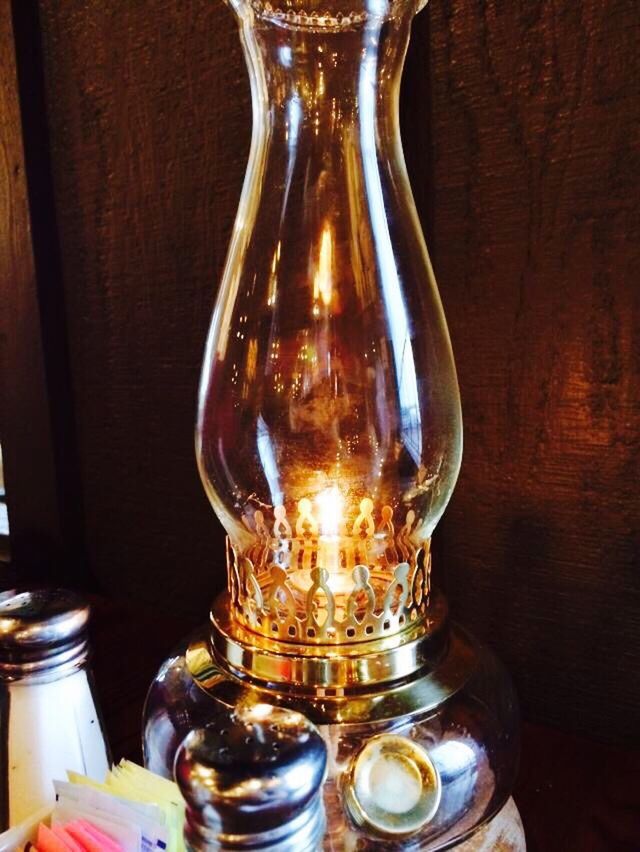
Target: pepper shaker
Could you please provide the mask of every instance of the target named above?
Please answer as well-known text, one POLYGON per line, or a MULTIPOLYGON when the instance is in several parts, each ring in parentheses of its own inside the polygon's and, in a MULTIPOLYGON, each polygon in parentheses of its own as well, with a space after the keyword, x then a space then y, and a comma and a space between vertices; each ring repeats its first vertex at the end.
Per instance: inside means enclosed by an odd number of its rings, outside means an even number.
POLYGON ((262 703, 223 713, 206 728, 194 730, 187 735, 176 755, 175 778, 186 801, 185 845, 188 852, 207 852, 248 849, 264 852, 315 852, 321 848, 325 824, 322 791, 327 759, 326 746, 318 730, 301 714, 262 703))

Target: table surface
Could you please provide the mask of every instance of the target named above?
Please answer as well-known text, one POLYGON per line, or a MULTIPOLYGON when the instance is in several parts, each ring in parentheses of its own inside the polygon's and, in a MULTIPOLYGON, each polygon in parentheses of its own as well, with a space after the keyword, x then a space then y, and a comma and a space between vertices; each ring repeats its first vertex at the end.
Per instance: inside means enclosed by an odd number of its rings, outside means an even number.
MULTIPOLYGON (((524 722, 523 726, 521 767, 514 794, 526 831, 529 852, 640 852, 640 751, 605 745, 546 727, 524 722)), ((143 608, 94 598, 92 637, 94 651, 93 662, 97 690, 114 759, 127 758, 140 762, 140 720, 146 690, 157 669, 175 644, 194 627, 193 621, 184 618, 159 616, 143 608)))

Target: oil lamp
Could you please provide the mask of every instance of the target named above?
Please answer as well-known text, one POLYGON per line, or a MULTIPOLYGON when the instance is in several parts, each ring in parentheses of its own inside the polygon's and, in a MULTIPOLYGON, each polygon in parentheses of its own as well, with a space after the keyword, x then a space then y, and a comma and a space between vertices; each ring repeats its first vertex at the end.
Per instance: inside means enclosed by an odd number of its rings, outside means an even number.
POLYGON ((202 482, 227 535, 227 590, 213 603, 210 626, 166 661, 150 691, 145 714, 145 758, 151 769, 170 776, 178 746, 186 735, 235 711, 237 725, 245 731, 247 708, 272 706, 301 715, 321 732, 329 753, 324 792, 327 849, 444 848, 469 836, 500 810, 510 795, 517 762, 517 714, 510 682, 494 658, 449 620, 446 603, 432 576, 430 540, 453 490, 461 461, 462 435, 459 393, 448 331, 407 178, 399 135, 398 98, 401 73, 413 16, 423 4, 414 0, 276 0, 229 0, 238 20, 251 83, 254 121, 249 165, 207 344, 200 390, 195 446, 202 482))

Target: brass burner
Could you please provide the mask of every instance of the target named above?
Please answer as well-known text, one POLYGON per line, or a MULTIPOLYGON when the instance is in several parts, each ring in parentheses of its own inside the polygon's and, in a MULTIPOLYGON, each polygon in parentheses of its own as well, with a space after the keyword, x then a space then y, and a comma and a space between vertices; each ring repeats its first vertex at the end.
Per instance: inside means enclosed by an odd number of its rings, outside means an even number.
POLYGON ((257 635, 235 620, 227 595, 222 595, 214 604, 211 615, 213 628, 211 636, 212 651, 222 664, 237 676, 265 685, 273 685, 284 690, 296 690, 317 695, 341 695, 347 690, 369 688, 402 680, 421 670, 428 671, 436 666, 446 649, 448 634, 448 611, 444 596, 434 596, 427 617, 412 623, 402 632, 361 642, 341 645, 314 645, 281 641, 257 635))
POLYGON ((429 539, 416 546, 412 536, 413 527, 418 527, 414 511, 408 510, 400 527, 396 528, 391 506, 382 507, 379 518, 374 518, 374 502, 365 497, 353 511, 351 521, 335 527, 330 534, 323 534, 310 500, 302 498, 297 505, 297 518, 292 528, 284 506, 275 506, 273 518, 268 522, 262 510, 256 510, 251 521, 244 519, 251 539, 241 548, 228 541, 227 553, 229 598, 234 620, 252 633, 272 640, 300 645, 330 646, 360 643, 395 635, 413 627, 417 633, 429 610, 431 560, 429 539))
MULTIPOLYGON (((478 665, 477 650, 469 636, 457 624, 446 630, 447 640, 441 656, 436 662, 395 683, 371 684, 366 688, 352 684, 350 688, 326 685, 315 690, 296 688, 283 682, 276 685, 256 680, 249 668, 252 664, 251 648, 245 661, 246 671, 240 678, 240 672, 233 672, 226 660, 211 648, 211 639, 204 636, 194 639, 186 654, 186 663, 191 676, 205 692, 230 707, 234 707, 249 691, 260 702, 274 701, 281 706, 287 706, 312 718, 316 724, 335 724, 368 725, 395 717, 427 712, 438 707, 461 689, 478 665)), ((262 652, 258 649, 252 649, 259 657, 262 652)))

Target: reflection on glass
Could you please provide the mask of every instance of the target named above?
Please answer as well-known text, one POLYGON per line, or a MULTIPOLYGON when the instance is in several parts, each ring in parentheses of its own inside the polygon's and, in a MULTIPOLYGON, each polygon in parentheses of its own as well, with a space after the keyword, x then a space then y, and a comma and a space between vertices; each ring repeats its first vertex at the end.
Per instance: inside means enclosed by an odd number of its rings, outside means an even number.
MULTIPOLYGON (((9 525, 5 491, 2 449, 0 445, 0 536, 9 536, 9 525)), ((2 552, 0 552, 0 557, 2 556, 2 552)))

